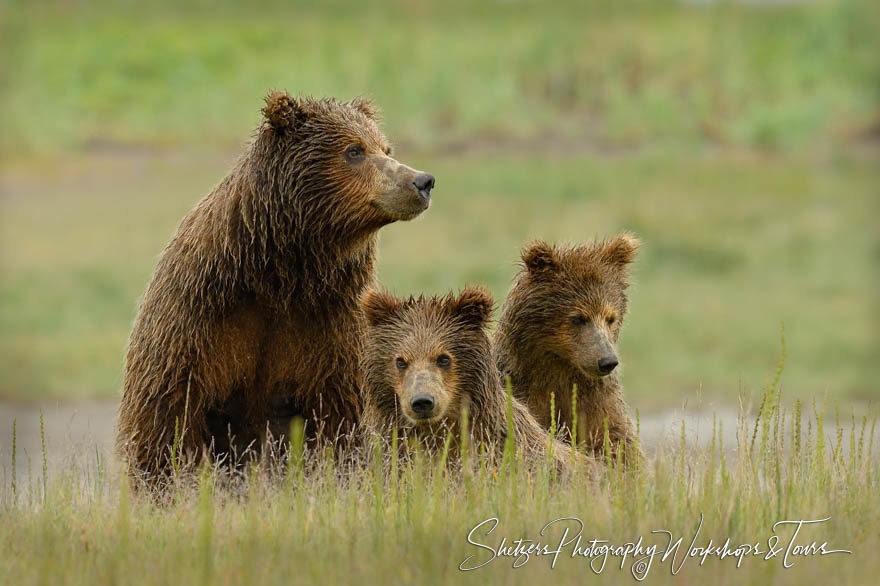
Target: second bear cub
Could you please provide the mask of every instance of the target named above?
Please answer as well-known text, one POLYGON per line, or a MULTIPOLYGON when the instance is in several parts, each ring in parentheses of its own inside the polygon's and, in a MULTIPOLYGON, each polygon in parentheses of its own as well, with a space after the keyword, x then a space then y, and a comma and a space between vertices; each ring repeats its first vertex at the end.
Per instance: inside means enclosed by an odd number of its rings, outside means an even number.
POLYGON ((609 241, 599 241, 576 247, 556 247, 538 241, 526 247, 522 252, 523 267, 515 282, 504 306, 495 339, 494 351, 501 374, 511 378, 515 397, 526 403, 537 420, 547 429, 551 424, 551 392, 555 397, 556 421, 570 432, 576 415, 578 444, 584 444, 595 455, 602 455, 604 447, 604 421, 607 421, 613 457, 622 445, 632 449, 635 436, 619 382, 616 345, 627 310, 628 267, 637 253, 640 241, 628 234, 622 234, 609 241), (572 390, 577 387, 577 414, 572 414, 572 390))

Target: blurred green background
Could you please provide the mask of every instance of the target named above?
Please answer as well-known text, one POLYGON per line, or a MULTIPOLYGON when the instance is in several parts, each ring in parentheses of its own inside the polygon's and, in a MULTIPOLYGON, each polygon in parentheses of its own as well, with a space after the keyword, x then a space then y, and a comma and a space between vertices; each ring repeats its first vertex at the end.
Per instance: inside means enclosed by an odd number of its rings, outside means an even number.
POLYGON ((880 6, 871 0, 785 4, 721 2, 453 2, 270 3, 248 8, 221 2, 5 2, 0 17, 0 399, 118 397, 125 344, 136 307, 160 252, 185 213, 221 179, 258 123, 262 97, 268 89, 345 98, 368 94, 383 108, 386 131, 401 159, 438 176, 433 206, 421 219, 384 229, 380 246, 380 280, 398 293, 440 292, 472 282, 486 282, 501 303, 514 274, 520 245, 530 238, 577 241, 632 229, 646 242, 635 268, 631 315, 621 340, 625 389, 632 404, 647 411, 704 401, 735 406, 740 393, 754 396, 771 376, 780 355, 780 324, 785 323, 788 358, 782 386, 788 398, 830 395, 856 407, 879 398, 878 305, 880 146, 880 6))

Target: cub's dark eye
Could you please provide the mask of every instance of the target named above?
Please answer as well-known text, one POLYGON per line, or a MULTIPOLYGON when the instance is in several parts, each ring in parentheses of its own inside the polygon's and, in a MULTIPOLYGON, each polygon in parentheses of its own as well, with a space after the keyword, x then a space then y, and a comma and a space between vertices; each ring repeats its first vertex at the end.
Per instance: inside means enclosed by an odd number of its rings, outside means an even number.
POLYGON ((393 151, 392 147, 389 146, 384 149, 384 151, 387 156, 391 156, 393 151))
POLYGON ((362 147, 355 145, 349 147, 346 151, 346 157, 351 161, 358 161, 364 157, 364 151, 362 147))
POLYGON ((614 324, 616 321, 616 317, 614 316, 609 316, 606 321, 609 326, 614 324))
POLYGON ((570 318, 570 323, 575 326, 583 326, 587 324, 587 318, 582 315, 575 315, 570 318))
POLYGON ((398 357, 396 360, 396 365, 398 369, 398 370, 403 371, 408 367, 408 364, 404 358, 398 357))
POLYGON ((447 354, 442 354, 436 358, 436 362, 437 366, 441 368, 448 368, 451 364, 451 359, 447 354))

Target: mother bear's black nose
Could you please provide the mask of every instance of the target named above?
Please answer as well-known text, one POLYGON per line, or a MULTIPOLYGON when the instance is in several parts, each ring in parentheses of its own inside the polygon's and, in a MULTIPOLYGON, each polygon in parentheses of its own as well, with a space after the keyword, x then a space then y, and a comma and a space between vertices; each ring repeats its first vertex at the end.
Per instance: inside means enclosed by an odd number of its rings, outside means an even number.
POLYGON ((434 405, 434 398, 430 394, 424 393, 419 393, 414 396, 411 401, 411 407, 416 414, 423 415, 429 414, 433 411, 434 405))
POLYGON ((418 190, 421 196, 427 200, 430 196, 430 192, 433 188, 435 183, 435 179, 433 175, 425 172, 418 174, 413 182, 414 187, 418 190))

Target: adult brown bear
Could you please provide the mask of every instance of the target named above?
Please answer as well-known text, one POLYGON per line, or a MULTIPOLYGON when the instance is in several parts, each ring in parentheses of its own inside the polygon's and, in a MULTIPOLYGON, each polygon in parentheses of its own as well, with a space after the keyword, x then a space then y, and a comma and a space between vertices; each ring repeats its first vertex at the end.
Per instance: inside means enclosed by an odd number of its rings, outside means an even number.
POLYGON ((161 257, 136 318, 128 347, 117 441, 131 473, 154 486, 169 471, 175 434, 179 433, 179 447, 190 463, 197 462, 205 446, 226 449, 232 437, 236 446, 259 445, 269 424, 282 428, 287 416, 303 415, 311 438, 322 428, 330 437, 356 423, 360 413, 358 361, 362 324, 357 300, 374 279, 377 231, 387 223, 415 218, 428 207, 434 177, 397 162, 377 124, 377 114, 370 102, 360 99, 345 103, 330 99, 295 98, 278 92, 267 95, 263 120, 253 143, 226 178, 187 215, 161 257))

